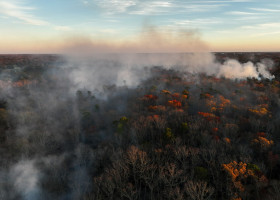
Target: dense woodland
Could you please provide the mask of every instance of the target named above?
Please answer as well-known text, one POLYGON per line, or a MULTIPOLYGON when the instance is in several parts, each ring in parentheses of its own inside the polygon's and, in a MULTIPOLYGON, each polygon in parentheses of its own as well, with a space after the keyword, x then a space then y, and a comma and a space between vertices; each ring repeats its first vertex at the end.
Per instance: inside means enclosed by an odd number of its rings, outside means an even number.
POLYGON ((243 62, 251 59, 254 63, 266 57, 274 60, 274 67, 270 72, 276 76, 272 80, 261 78, 248 78, 244 80, 233 80, 200 74, 182 73, 172 69, 165 69, 159 66, 147 69, 151 76, 132 89, 127 86, 103 85, 103 92, 81 88, 73 93, 71 81, 67 75, 67 69, 58 67, 66 61, 56 56, 1 56, 0 62, 0 199, 82 199, 86 200, 95 199, 188 199, 192 200, 221 199, 237 200, 254 199, 268 199, 275 200, 280 198, 280 73, 280 54, 231 54, 216 54, 218 63, 230 58, 236 58, 243 62))

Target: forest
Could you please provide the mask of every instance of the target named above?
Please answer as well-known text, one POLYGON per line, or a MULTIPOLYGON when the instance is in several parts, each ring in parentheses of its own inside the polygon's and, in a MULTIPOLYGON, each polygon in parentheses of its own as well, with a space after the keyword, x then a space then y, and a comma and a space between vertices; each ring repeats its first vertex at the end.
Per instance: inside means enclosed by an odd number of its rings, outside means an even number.
POLYGON ((84 57, 73 62, 64 57, 57 55, 0 55, 0 199, 10 200, 61 199, 81 199, 85 200, 100 199, 148 199, 201 200, 222 199, 237 200, 280 199, 280 53, 214 53, 214 63, 224 63, 234 58, 244 69, 249 60, 256 69, 257 76, 234 78, 212 73, 187 71, 177 67, 167 67, 160 65, 146 65, 141 68, 124 68, 123 62, 105 59, 84 61, 84 57), (262 75, 261 70, 263 65, 268 66, 262 75))

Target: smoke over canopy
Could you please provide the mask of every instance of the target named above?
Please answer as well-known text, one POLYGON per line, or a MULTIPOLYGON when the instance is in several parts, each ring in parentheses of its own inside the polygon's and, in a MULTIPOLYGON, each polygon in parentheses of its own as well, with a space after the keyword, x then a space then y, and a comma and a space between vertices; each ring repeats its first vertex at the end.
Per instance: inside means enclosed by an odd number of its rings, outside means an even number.
POLYGON ((76 86, 82 88, 99 89, 105 84, 114 84, 118 86, 124 85, 131 86, 137 86, 141 80, 144 80, 149 77, 148 69, 155 66, 161 66, 166 69, 175 69, 185 73, 193 73, 191 74, 203 73, 219 77, 223 77, 233 79, 246 79, 247 77, 256 78, 262 77, 271 79, 273 78, 264 63, 257 63, 256 66, 251 62, 243 64, 235 60, 228 60, 223 64, 216 62, 215 57, 208 49, 208 45, 201 39, 198 31, 194 30, 173 30, 165 31, 150 25, 146 25, 138 36, 132 39, 127 39, 122 41, 108 42, 100 40, 93 40, 88 37, 72 37, 66 47, 60 51, 66 54, 66 59, 69 62, 63 67, 71 69, 70 76, 76 86))
POLYGON ((32 161, 21 161, 14 166, 13 167, 10 172, 10 177, 8 177, 12 180, 15 180, 14 183, 16 190, 22 195, 24 199, 29 200, 34 199, 38 199, 39 197, 40 192, 39 181, 39 170, 34 167, 34 162, 32 161))
POLYGON ((238 79, 255 78, 259 79, 261 77, 271 79, 274 77, 270 73, 267 66, 262 63, 258 63, 255 65, 251 62, 242 64, 235 60, 230 59, 223 63, 219 63, 215 60, 215 56, 211 53, 200 53, 196 53, 166 54, 105 54, 94 55, 91 57, 68 57, 68 63, 63 67, 66 69, 71 69, 70 78, 77 87, 73 90, 80 88, 85 88, 102 90, 103 85, 112 85, 121 86, 125 85, 129 87, 135 87, 142 81, 150 77, 149 69, 155 66, 160 66, 166 69, 171 69, 178 70, 183 73, 188 73, 195 74, 204 73, 211 76, 222 77, 233 79, 238 79))
MULTIPOLYGON (((153 67, 158 66, 167 71, 178 71, 181 76, 196 75, 202 73, 208 75, 233 79, 257 78, 262 77, 270 79, 274 77, 268 72, 272 66, 271 62, 267 60, 255 65, 251 62, 243 64, 235 60, 228 60, 223 63, 217 63, 214 54, 207 52, 207 46, 199 38, 196 32, 170 32, 163 34, 154 28, 149 28, 134 42, 129 41, 110 44, 103 42, 95 42, 85 39, 70 44, 63 52, 68 54, 63 57, 67 60, 62 63, 56 63, 52 66, 39 72, 36 76, 37 82, 23 89, 12 86, 1 88, 1 98, 8 99, 8 107, 9 117, 13 119, 12 128, 9 132, 9 141, 15 150, 19 149, 19 156, 9 163, 9 169, 1 169, 0 174, 5 179, 11 179, 9 185, 21 198, 31 200, 40 198, 45 199, 68 199, 72 197, 79 199, 93 186, 90 176, 98 171, 99 156, 106 153, 98 151, 99 142, 111 137, 114 133, 112 122, 122 115, 129 112, 129 98, 139 97, 138 90, 132 90, 151 77, 153 67), (98 93, 103 93, 111 98, 99 98, 98 93), (88 132, 93 133, 89 136, 84 134, 88 132)), ((21 79, 14 74, 23 74, 30 77, 28 66, 13 70, 5 69, 1 74, 1 78, 21 79)), ((1 191, 4 199, 14 199, 6 192, 1 191)), ((199 88, 195 86, 191 89, 198 93, 199 88)), ((32 70, 38 70, 36 65, 32 70)))

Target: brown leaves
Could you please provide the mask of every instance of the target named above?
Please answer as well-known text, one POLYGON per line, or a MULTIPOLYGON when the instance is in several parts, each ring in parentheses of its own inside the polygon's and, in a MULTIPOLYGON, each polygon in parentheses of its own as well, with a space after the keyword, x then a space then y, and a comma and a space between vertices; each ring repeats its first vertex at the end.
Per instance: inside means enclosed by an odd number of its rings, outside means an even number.
POLYGON ((230 176, 235 188, 239 190, 240 192, 244 192, 245 190, 246 179, 250 177, 254 179, 255 181, 260 182, 266 182, 267 180, 265 176, 261 173, 256 165, 244 163, 242 162, 236 163, 238 162, 234 161, 227 164, 222 164, 223 169, 227 172, 229 176, 230 176))
POLYGON ((154 101, 158 99, 158 97, 157 96, 152 94, 147 94, 149 95, 143 95, 145 96, 141 99, 146 100, 153 100, 154 101))
POLYGON ((182 103, 180 101, 176 100, 172 100, 168 101, 169 106, 171 106, 175 108, 179 108, 182 107, 182 103))
POLYGON ((268 140, 267 138, 260 136, 258 136, 258 137, 252 140, 253 145, 254 144, 256 144, 260 145, 261 148, 265 148, 265 149, 273 145, 274 143, 272 140, 268 140))
POLYGON ((212 113, 200 112, 198 112, 199 115, 204 117, 207 121, 213 121, 220 122, 220 117, 219 117, 212 113))

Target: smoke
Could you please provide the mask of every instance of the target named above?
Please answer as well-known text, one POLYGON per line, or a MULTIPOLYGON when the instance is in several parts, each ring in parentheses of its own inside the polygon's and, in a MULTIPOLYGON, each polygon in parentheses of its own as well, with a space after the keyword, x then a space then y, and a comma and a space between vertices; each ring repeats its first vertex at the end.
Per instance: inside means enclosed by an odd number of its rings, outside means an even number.
POLYGON ((193 52, 207 52, 209 48, 206 42, 202 41, 200 37, 200 33, 196 30, 186 30, 182 29, 178 30, 168 29, 161 29, 157 27, 150 25, 144 25, 142 29, 139 33, 134 36, 128 36, 124 39, 102 39, 102 37, 94 37, 83 35, 70 35, 65 38, 63 47, 59 51, 60 53, 69 55, 74 56, 91 56, 95 54, 115 53, 119 54, 144 53, 170 53, 193 52))
POLYGON ((219 66, 217 76, 219 77, 223 77, 231 79, 239 79, 254 78, 258 78, 262 77, 270 79, 274 78, 274 76, 270 74, 269 70, 268 72, 268 67, 261 63, 257 63, 255 66, 252 62, 248 62, 243 64, 240 63, 236 60, 228 59, 224 64, 219 66))
MULTIPOLYGON (((157 66, 169 72, 178 71, 181 76, 190 74, 195 75, 202 73, 208 75, 232 79, 261 78, 273 78, 269 71, 274 66, 269 60, 265 60, 261 63, 253 64, 252 62, 244 63, 229 59, 222 63, 216 61, 215 55, 207 51, 207 46, 200 38, 196 31, 161 31, 152 26, 142 31, 138 38, 124 41, 116 41, 112 43, 104 41, 98 42, 86 37, 76 37, 60 51, 65 53, 62 64, 56 63, 39 72, 40 76, 35 84, 23 88, 15 88, 10 84, 1 88, 1 97, 7 99, 9 104, 8 112, 12 122, 8 137, 19 155, 8 171, 8 178, 16 191, 25 199, 40 199, 42 194, 48 196, 52 199, 63 196, 79 199, 92 187, 91 176, 98 167, 95 161, 101 160, 103 154, 94 149, 102 141, 108 140, 113 133, 112 128, 112 123, 120 115, 129 111, 130 107, 128 105, 130 96, 139 96, 138 90, 129 91, 142 83, 153 76, 152 69, 157 66), (39 156, 43 162, 43 166, 37 167, 36 162, 39 156), (81 93, 80 99, 75 95, 78 90, 94 92, 81 93), (22 155, 26 155, 31 159, 21 160, 22 155), (84 132, 94 133, 87 137, 84 132), (104 99, 100 98, 107 91, 104 99), (79 108, 79 101, 83 105, 79 108), (93 126, 87 127, 88 124, 93 126)), ((21 78, 17 74, 28 76, 30 74, 24 74, 26 68, 22 67, 15 71, 8 69, 1 71, 0 80, 21 78)), ((199 87, 191 89, 199 91, 194 93, 200 94, 199 87)), ((38 70, 37 66, 32 70, 38 70)), ((13 199, 11 196, 5 199, 13 199)))
POLYGON ((22 195, 23 199, 28 200, 39 199, 40 192, 39 183, 40 172, 39 171, 34 165, 34 161, 30 160, 31 161, 24 160, 26 161, 21 161, 11 168, 10 173, 10 179, 14 181, 14 185, 17 192, 18 192, 22 195))
POLYGON ((198 74, 203 73, 211 76, 224 77, 230 79, 236 79, 240 80, 248 78, 266 78, 271 79, 275 77, 271 74, 268 67, 263 63, 259 63, 253 64, 252 62, 242 63, 238 62, 237 60, 229 59, 222 64, 215 60, 215 54, 204 52, 197 52, 195 53, 176 53, 132 54, 106 54, 94 55, 91 57, 67 57, 67 64, 64 65, 64 69, 69 71, 69 76, 73 83, 73 91, 80 89, 86 88, 92 91, 94 90, 103 91, 103 87, 107 85, 124 86, 134 88, 138 86, 141 81, 148 79, 151 75, 150 71, 153 67, 158 66, 168 70, 170 69, 179 71, 183 74, 185 73, 198 74))
POLYGON ((227 60, 220 68, 218 72, 218 77, 220 77, 222 76, 226 78, 233 79, 237 78, 242 79, 249 77, 249 78, 258 77, 258 75, 256 67, 250 62, 243 64, 242 64, 235 60, 227 60))
POLYGON ((206 42, 201 39, 200 34, 197 30, 176 30, 164 29, 147 24, 145 24, 139 34, 132 38, 120 40, 112 40, 108 41, 84 36, 73 36, 68 39, 64 48, 59 51, 64 54, 67 62, 62 68, 69 72, 69 76, 75 86, 71 89, 74 91, 78 89, 86 88, 90 90, 95 90, 102 91, 104 85, 110 85, 135 87, 142 81, 150 77, 150 69, 155 66, 160 66, 166 69, 172 69, 177 70, 183 73, 190 73, 195 74, 204 73, 208 75, 233 79, 260 78, 260 77, 272 79, 273 77, 268 70, 266 64, 271 65, 268 61, 254 65, 252 62, 244 63, 240 63, 236 60, 229 59, 224 63, 220 63, 215 59, 215 55, 209 52, 209 48, 206 42))

